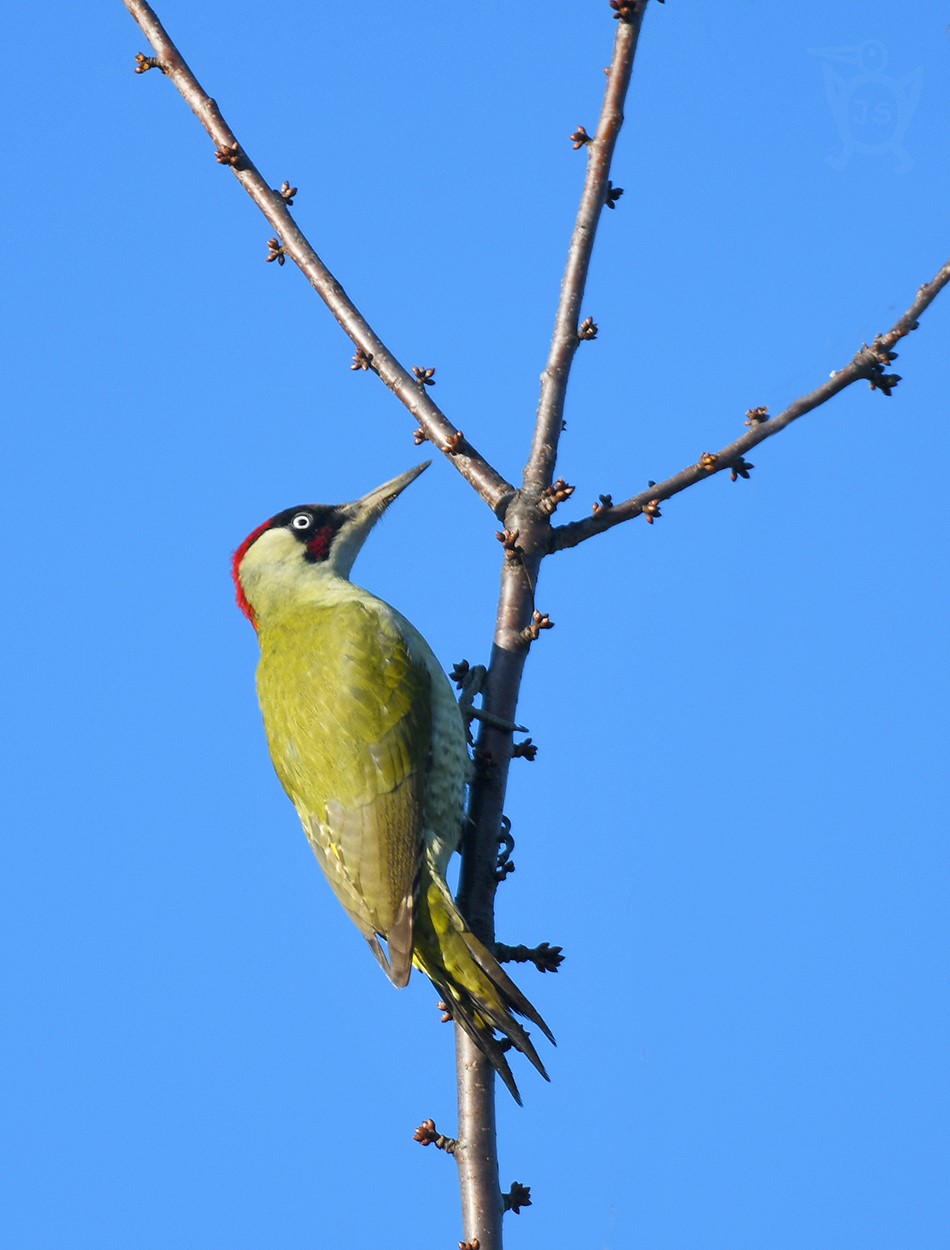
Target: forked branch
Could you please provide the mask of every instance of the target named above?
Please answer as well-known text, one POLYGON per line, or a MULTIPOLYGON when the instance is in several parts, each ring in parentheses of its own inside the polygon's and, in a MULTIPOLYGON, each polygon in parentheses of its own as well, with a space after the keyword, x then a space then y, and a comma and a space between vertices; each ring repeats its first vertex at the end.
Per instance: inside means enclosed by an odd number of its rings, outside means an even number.
MULTIPOLYGON (((525 631, 537 624, 534 597, 541 560, 546 553, 553 507, 571 491, 563 482, 551 492, 570 368, 581 337, 580 313, 597 225, 610 193, 610 165, 621 123, 646 0, 624 5, 617 28, 601 114, 594 139, 580 142, 588 149, 588 167, 561 288, 550 352, 543 379, 534 436, 521 491, 510 501, 504 520, 501 584, 491 657, 483 690, 483 708, 490 716, 480 724, 475 757, 485 762, 471 791, 468 829, 463 845, 458 903, 475 933, 488 945, 494 941, 494 898, 498 883, 495 855, 513 749, 510 726, 514 723, 528 645, 525 631)), ((485 1250, 501 1250, 504 1204, 499 1186, 495 1124, 494 1081, 491 1066, 462 1030, 456 1030, 456 1054, 459 1078, 459 1171, 465 1236, 478 1238, 485 1250)), ((592 323, 584 327, 583 338, 591 338, 592 323)))

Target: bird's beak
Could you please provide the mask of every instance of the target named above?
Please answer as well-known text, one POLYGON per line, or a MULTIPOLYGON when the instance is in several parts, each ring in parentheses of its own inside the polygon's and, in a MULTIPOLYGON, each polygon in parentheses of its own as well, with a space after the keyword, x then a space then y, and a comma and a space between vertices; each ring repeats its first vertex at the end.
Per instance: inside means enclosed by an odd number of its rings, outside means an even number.
POLYGON ((346 520, 336 542, 337 553, 336 566, 341 575, 347 576, 369 532, 395 498, 428 467, 431 461, 426 461, 373 490, 354 502, 344 505, 346 520))
POLYGON ((374 520, 378 518, 395 498, 430 465, 432 461, 426 461, 371 491, 360 499, 346 506, 357 516, 371 516, 374 520))

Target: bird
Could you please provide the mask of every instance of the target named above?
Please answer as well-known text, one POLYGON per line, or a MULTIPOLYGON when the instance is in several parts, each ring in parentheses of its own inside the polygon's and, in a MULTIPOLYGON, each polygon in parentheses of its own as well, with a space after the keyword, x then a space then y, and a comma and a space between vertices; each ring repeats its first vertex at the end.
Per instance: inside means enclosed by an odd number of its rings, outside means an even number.
POLYGON ((280 782, 296 808, 313 853, 343 907, 396 987, 407 985, 413 965, 430 979, 451 1016, 481 1048, 519 1105, 522 1099, 505 1054, 512 1048, 525 1055, 545 1079, 549 1077, 528 1032, 515 1015, 535 1024, 553 1044, 554 1038, 543 1018, 508 976, 492 952, 470 931, 446 883, 446 869, 461 840, 470 761, 465 723, 450 682, 424 637, 395 608, 349 580, 353 564, 372 528, 394 500, 431 462, 424 462, 348 504, 304 504, 281 511, 252 531, 234 553, 232 568, 238 605, 255 628, 260 647, 256 684, 270 756, 280 782))

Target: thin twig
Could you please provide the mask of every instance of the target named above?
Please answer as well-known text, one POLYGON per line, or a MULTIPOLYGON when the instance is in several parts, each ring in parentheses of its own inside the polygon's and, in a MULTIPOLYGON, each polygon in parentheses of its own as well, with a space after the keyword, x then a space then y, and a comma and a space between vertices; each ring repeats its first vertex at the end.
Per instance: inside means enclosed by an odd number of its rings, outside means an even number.
POLYGON ((541 392, 531 452, 524 476, 524 488, 530 494, 538 494, 552 483, 563 422, 564 405, 571 365, 580 342, 579 329, 581 306, 598 225, 608 196, 611 161, 624 118, 623 109, 642 23, 643 8, 638 5, 636 12, 617 24, 612 60, 607 72, 607 84, 598 127, 593 138, 583 144, 588 160, 585 182, 566 262, 549 355, 541 380, 541 392))
POLYGON ((796 400, 782 412, 774 417, 753 423, 749 431, 716 453, 706 453, 699 463, 694 463, 667 479, 622 502, 599 508, 594 516, 553 528, 550 535, 550 553, 576 546, 594 536, 640 515, 655 501, 662 502, 694 485, 742 462, 746 454, 761 442, 785 429, 794 421, 823 404, 855 382, 863 379, 873 381, 887 354, 893 346, 917 327, 918 319, 950 280, 950 260, 930 280, 920 287, 915 300, 889 331, 879 336, 871 347, 863 346, 846 365, 832 374, 828 381, 796 400))
POLYGON ((201 86, 149 4, 141 0, 124 0, 126 7, 153 48, 155 64, 174 84, 220 151, 234 153, 226 163, 278 235, 281 254, 294 261, 372 369, 413 415, 429 442, 446 457, 500 518, 514 489, 461 434, 429 396, 417 379, 395 359, 312 247, 295 222, 284 197, 264 179, 224 119, 216 103, 201 86))

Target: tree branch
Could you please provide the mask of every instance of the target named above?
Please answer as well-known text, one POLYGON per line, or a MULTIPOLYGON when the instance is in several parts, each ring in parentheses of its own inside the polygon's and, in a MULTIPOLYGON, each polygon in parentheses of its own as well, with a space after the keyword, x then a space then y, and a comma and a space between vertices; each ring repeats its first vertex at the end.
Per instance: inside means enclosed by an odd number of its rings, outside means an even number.
POLYGON ((883 369, 894 357, 892 350, 897 342, 917 328, 919 318, 950 280, 949 260, 931 280, 920 287, 915 300, 889 331, 877 337, 871 346, 864 345, 844 367, 832 373, 828 381, 795 401, 781 413, 769 420, 764 410, 753 410, 749 417, 750 431, 715 453, 704 453, 700 460, 667 479, 620 503, 597 507, 594 516, 551 529, 549 553, 576 546, 590 538, 638 516, 649 508, 720 472, 742 465, 745 455, 760 443, 785 429, 794 421, 823 404, 855 382, 864 379, 870 381, 872 389, 881 389, 886 396, 896 384, 892 375, 883 375, 883 369))
MULTIPOLYGON (((544 373, 531 451, 523 479, 523 490, 512 498, 504 515, 506 539, 492 652, 482 693, 482 707, 489 717, 480 723, 475 753, 479 768, 470 792, 469 823, 463 842, 458 901, 474 933, 489 946, 494 942, 494 902, 498 882, 495 866, 512 750, 512 731, 498 726, 514 724, 528 645, 524 631, 531 620, 541 559, 550 547, 551 511, 539 506, 554 474, 570 367, 579 341, 578 322, 597 225, 608 195, 610 165, 620 127, 646 0, 637 0, 636 9, 627 5, 617 28, 607 86, 595 138, 585 143, 589 151, 587 171, 562 283, 550 353, 544 373)), ((494 1070, 469 1037, 457 1026, 456 1037, 459 1095, 459 1147, 457 1151, 465 1237, 478 1237, 483 1250, 501 1250, 503 1206, 499 1182, 495 1131, 494 1070)))
POLYGON ((220 163, 229 165, 233 173, 279 236, 279 250, 294 261, 362 355, 366 367, 371 368, 408 409, 434 447, 440 450, 500 518, 514 489, 462 435, 429 396, 424 385, 398 362, 349 298, 298 227, 282 194, 269 186, 235 136, 215 102, 202 87, 148 3, 143 0, 123 0, 154 50, 154 58, 139 58, 139 72, 155 67, 172 81, 215 144, 220 163))
POLYGON ((574 145, 586 147, 588 158, 586 176, 563 276, 549 356, 541 380, 541 392, 531 451, 524 475, 524 489, 536 496, 553 481, 570 370, 579 342, 579 319, 596 232, 610 188, 609 176, 614 150, 624 118, 623 107, 629 85, 645 7, 644 2, 618 23, 601 114, 595 136, 574 145))

